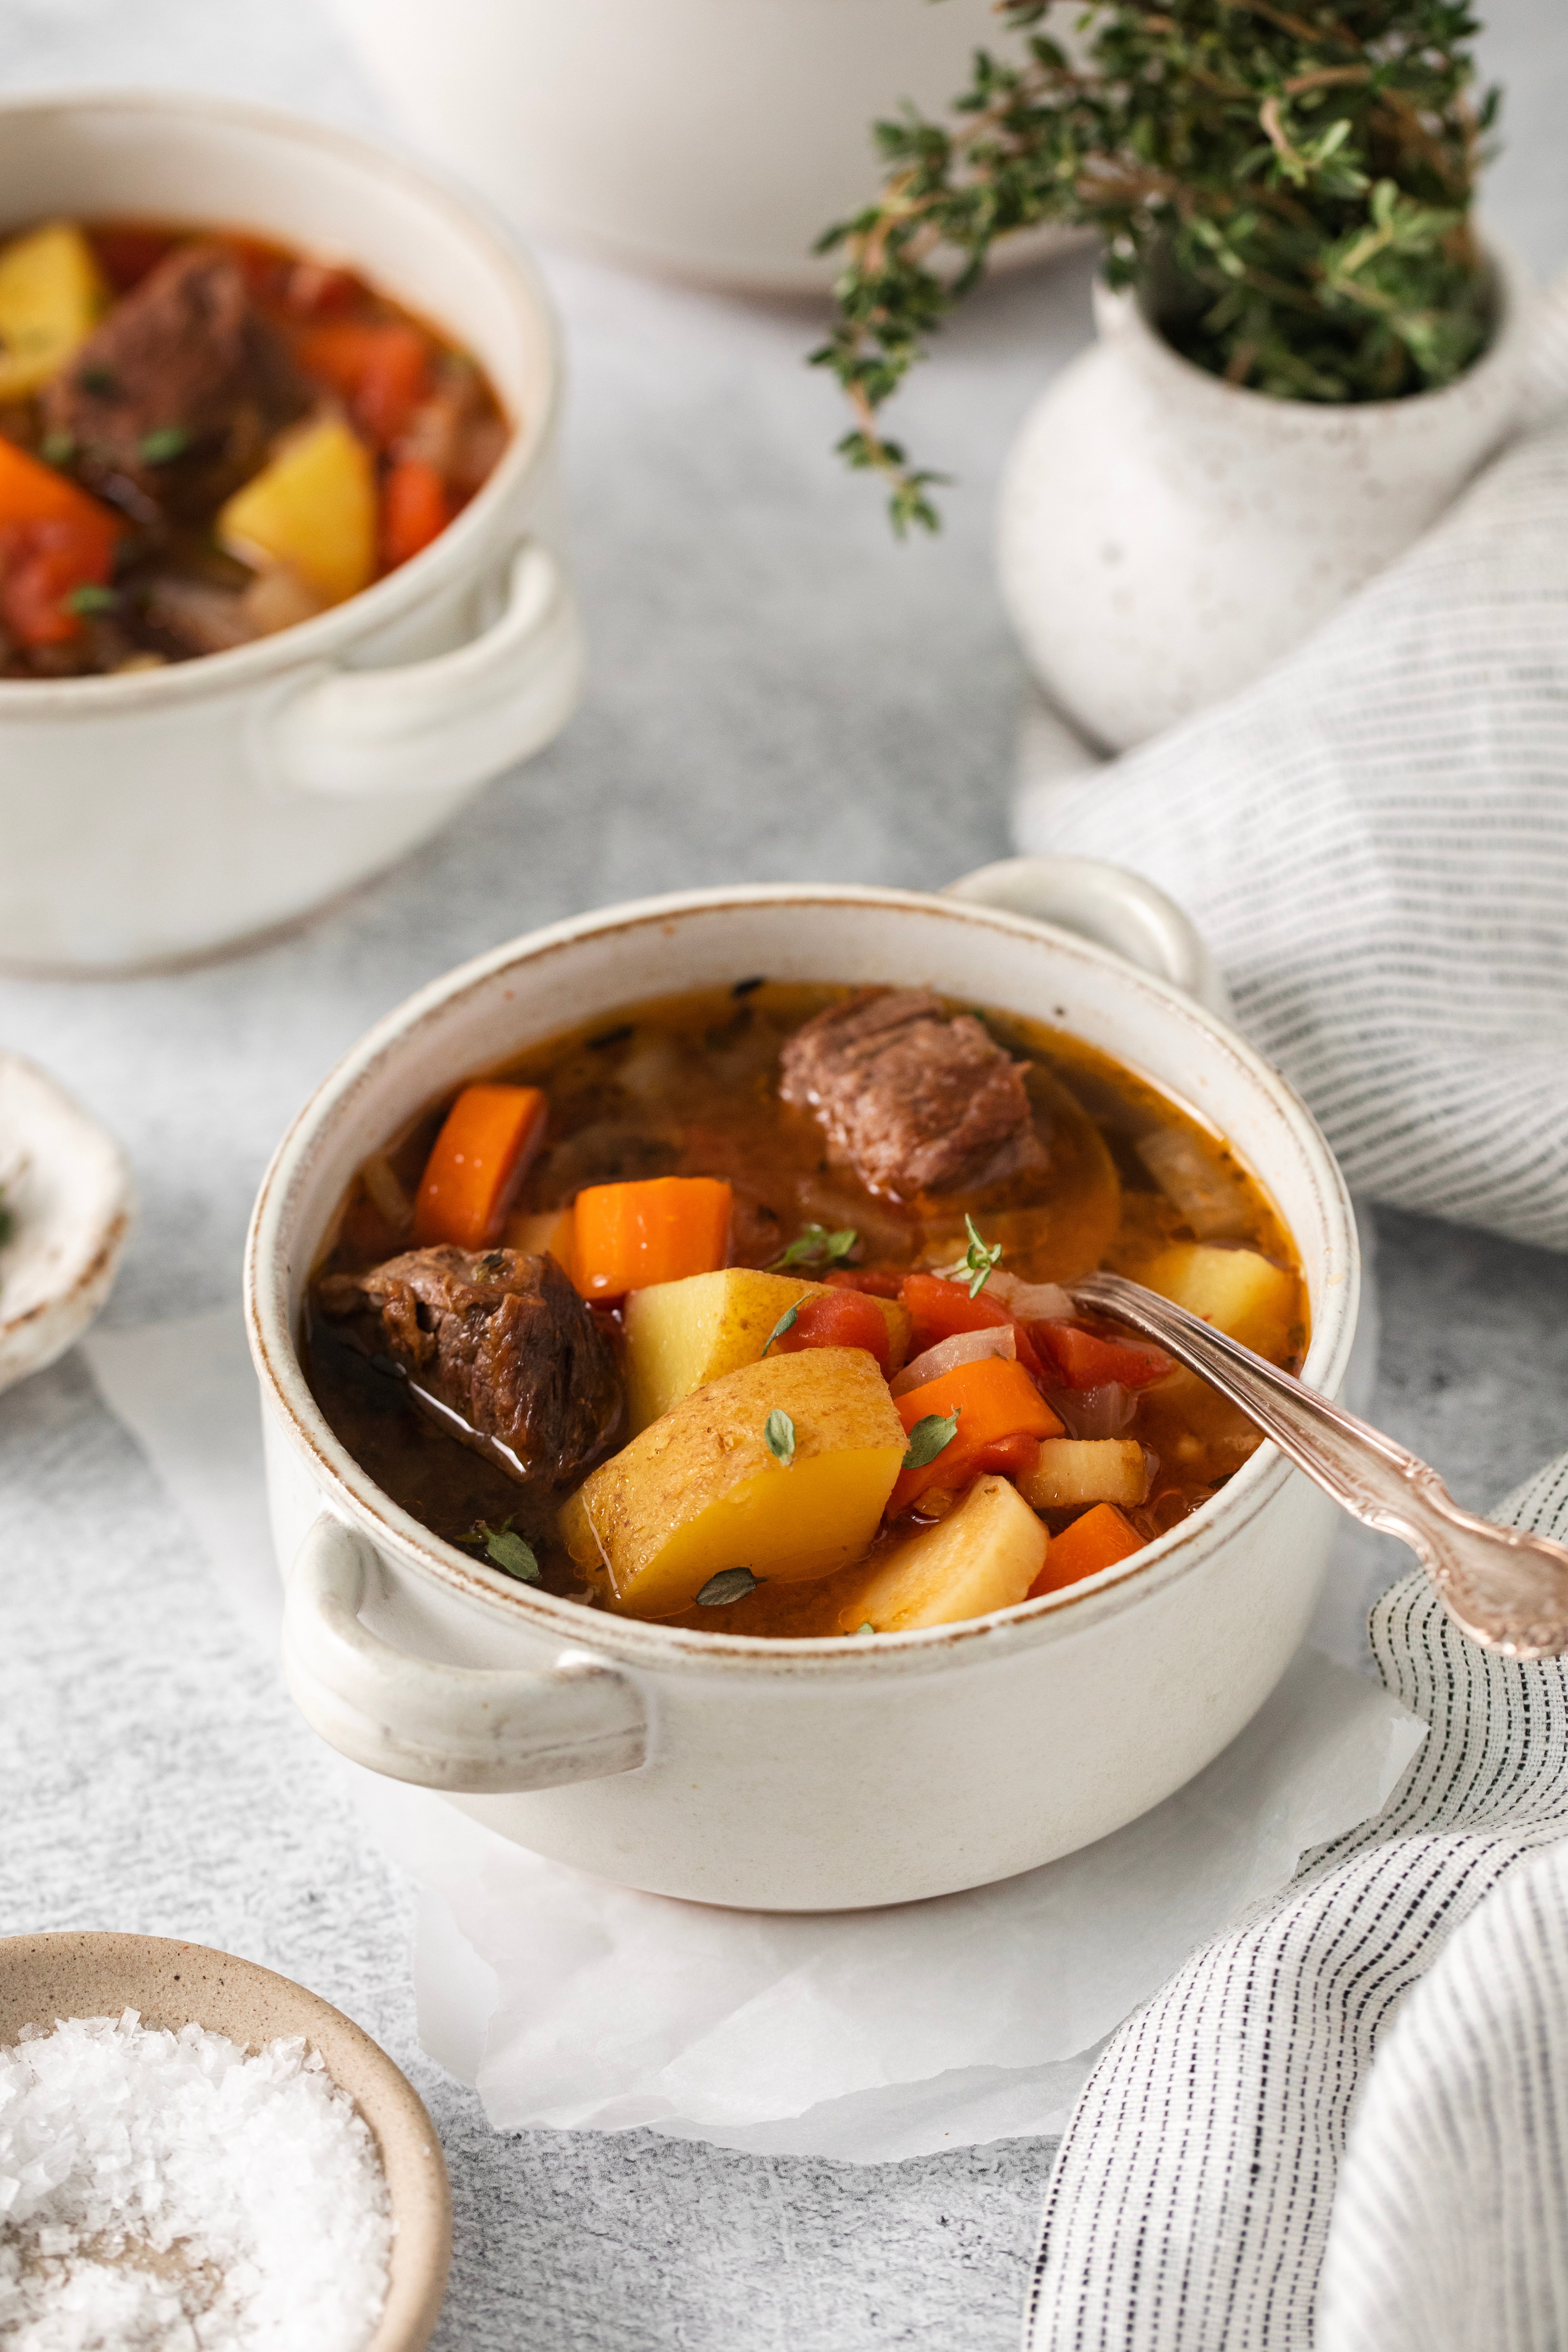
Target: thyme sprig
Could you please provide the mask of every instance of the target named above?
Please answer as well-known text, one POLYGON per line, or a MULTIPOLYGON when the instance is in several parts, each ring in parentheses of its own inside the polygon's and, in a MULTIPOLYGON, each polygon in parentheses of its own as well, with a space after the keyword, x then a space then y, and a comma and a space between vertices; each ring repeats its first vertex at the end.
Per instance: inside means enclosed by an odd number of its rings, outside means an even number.
POLYGON ((1106 0, 1077 16, 1087 40, 1072 57, 1042 28, 1064 0, 995 0, 1011 54, 976 51, 970 82, 942 121, 909 108, 874 129, 888 172, 880 196, 824 234, 818 250, 844 249, 834 330, 812 359, 839 379, 855 419, 838 454, 885 482, 894 530, 939 527, 930 488, 946 478, 911 465, 901 444, 882 434, 879 415, 952 308, 982 277, 995 240, 1049 222, 1100 231, 1109 284, 1138 287, 1173 345, 1209 373, 1276 396, 1321 402, 1382 400, 1450 383, 1478 355, 1489 330, 1488 289, 1468 214, 1499 94, 1472 99, 1474 17, 1463 0, 1106 0))

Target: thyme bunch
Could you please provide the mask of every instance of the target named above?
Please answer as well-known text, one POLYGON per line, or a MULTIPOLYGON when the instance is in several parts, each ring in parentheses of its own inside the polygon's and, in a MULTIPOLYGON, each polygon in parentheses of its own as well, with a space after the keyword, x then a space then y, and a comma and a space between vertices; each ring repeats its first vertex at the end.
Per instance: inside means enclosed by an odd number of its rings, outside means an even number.
POLYGON ((1085 44, 1071 57, 1045 28, 1064 0, 995 0, 1011 54, 980 51, 948 121, 930 121, 912 108, 874 128, 888 174, 877 200, 825 233, 817 250, 844 250, 833 332, 812 360, 838 377, 855 416, 838 454, 885 482, 895 530, 938 527, 930 489, 944 477, 912 466, 900 444, 881 433, 879 412, 957 301, 979 280, 996 239, 1048 223, 1092 227, 1104 238, 1104 275, 1112 287, 1136 287, 1169 341, 1190 361, 1233 383, 1280 397, 1330 403, 1391 399, 1452 382, 1481 351, 1489 329, 1488 286, 1468 215, 1498 93, 1472 99, 1474 16, 1460 0, 1101 0, 1076 16, 1085 44))

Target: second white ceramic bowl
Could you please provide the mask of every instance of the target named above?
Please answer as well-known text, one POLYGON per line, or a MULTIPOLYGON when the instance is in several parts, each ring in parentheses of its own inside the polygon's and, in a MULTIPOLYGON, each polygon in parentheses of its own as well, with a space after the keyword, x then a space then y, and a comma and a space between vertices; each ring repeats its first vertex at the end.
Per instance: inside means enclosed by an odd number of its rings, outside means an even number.
MULTIPOLYGON (((1229 1139, 1268 1186, 1300 1245, 1315 1325, 1305 1378, 1336 1394, 1348 1361, 1360 1283, 1354 1222, 1339 1171, 1312 1118, 1285 1083, 1214 1012, 1098 945, 989 905, 872 888, 782 886, 723 890, 614 908, 539 932, 463 967, 400 1007, 344 1059, 299 1116, 263 1182, 247 1254, 247 1322, 261 1388, 274 1537, 287 1587, 285 1658, 295 1697, 322 1737, 370 1769, 434 1787, 518 1843, 637 1886, 719 1904, 789 1910, 868 1906, 931 1895, 1021 1872, 1115 1830, 1184 1783, 1235 1736, 1275 1685, 1309 1622, 1333 1531, 1334 1507, 1266 1444, 1207 1506, 1125 1564, 1013 1612, 869 1643, 773 1642, 637 1622, 522 1586, 443 1543, 382 1494, 331 1432, 305 1383, 294 1342, 309 1274, 342 1192, 363 1157, 456 1078, 653 993, 731 982, 740 976, 917 983, 1066 1027, 1183 1096, 1229 1139)), ((1149 951, 1167 968, 1181 945, 1173 936, 1149 951)))
POLYGON ((283 924, 384 867, 439 827, 483 782, 553 738, 579 700, 586 666, 577 608, 563 568, 556 452, 562 368, 550 304, 530 264, 481 212, 397 159, 337 131, 213 98, 150 94, 14 99, 0 104, 0 228, 58 215, 128 215, 255 230, 346 261, 479 356, 516 425, 514 438, 489 482, 432 546, 379 583, 316 619, 240 648, 151 672, 58 681, 0 681, 0 963, 47 974, 128 970, 202 954, 283 924))

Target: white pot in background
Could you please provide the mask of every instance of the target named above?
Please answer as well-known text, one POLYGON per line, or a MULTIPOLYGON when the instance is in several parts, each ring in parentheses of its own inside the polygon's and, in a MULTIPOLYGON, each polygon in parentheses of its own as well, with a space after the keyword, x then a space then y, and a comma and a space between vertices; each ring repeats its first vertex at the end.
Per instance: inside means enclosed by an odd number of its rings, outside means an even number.
POLYGON ((371 587, 310 621, 236 649, 154 670, 58 680, 0 680, 0 965, 48 975, 127 970, 208 952, 286 922, 384 867, 442 825, 483 782, 552 740, 571 715, 585 679, 582 627, 563 566, 557 457, 561 370, 552 313, 530 265, 489 217, 405 163, 338 131, 225 100, 148 92, 0 101, 0 226, 60 215, 125 215, 250 229, 344 259, 480 356, 517 430, 499 466, 470 503, 430 547, 371 587))
MULTIPOLYGON (((809 253, 822 229, 866 204, 880 178, 869 127, 910 99, 926 110, 942 110, 967 80, 973 47, 994 43, 1000 28, 990 0, 333 0, 337 15, 383 94, 410 131, 533 232, 600 247, 637 266, 773 291, 826 287, 838 263, 809 253)), ((1065 240, 1050 232, 1026 247, 1034 254, 1065 240)))
POLYGON ((1282 400, 1230 385, 1186 361, 1158 333, 1133 296, 1097 289, 1098 342, 1057 376, 1028 415, 1005 468, 999 503, 998 551, 1004 599, 1037 677, 1055 709, 1105 748, 1122 751, 1243 687, 1292 647, 1428 527, 1522 416, 1530 375, 1531 294, 1527 276, 1505 253, 1496 257, 1500 318, 1491 345, 1462 379, 1443 390, 1384 403, 1330 404, 1282 400))
POLYGON ((432 1787, 513 1842, 618 1882, 706 1902, 789 1911, 859 1907, 918 1899, 1022 1872, 1109 1832, 1169 1795, 1230 1741, 1277 1683, 1310 1621, 1337 1522, 1333 1506, 1267 1444, 1195 1514, 1122 1565, 1014 1611, 863 1643, 827 1639, 777 1642, 641 1622, 533 1591, 439 1539, 383 1494, 331 1432, 305 1382, 295 1346, 305 1288, 344 1187, 367 1154, 462 1073, 496 1066, 534 1041, 656 992, 722 984, 758 970, 782 979, 906 980, 1066 1026, 1186 1097, 1259 1172, 1297 1238, 1312 1302, 1312 1339, 1303 1377, 1331 1396, 1344 1381, 1358 1307, 1355 1226, 1339 1171, 1305 1107, 1215 1010, 1217 983, 1186 920, 1151 887, 1089 861, 1041 859, 985 870, 944 898, 839 885, 740 887, 601 910, 510 944, 447 976, 390 1014, 328 1076, 284 1139, 260 1191, 247 1254, 247 1314, 261 1392, 274 1541, 287 1585, 284 1654, 293 1696, 321 1737, 372 1770, 432 1787), (1065 918, 1121 953, 1058 928, 1065 918))

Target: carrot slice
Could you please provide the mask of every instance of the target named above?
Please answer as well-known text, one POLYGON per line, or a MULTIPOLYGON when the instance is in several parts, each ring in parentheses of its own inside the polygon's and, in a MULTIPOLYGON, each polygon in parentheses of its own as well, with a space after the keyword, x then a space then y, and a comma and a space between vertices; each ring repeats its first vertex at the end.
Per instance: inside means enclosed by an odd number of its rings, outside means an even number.
POLYGON ((530 1160, 542 1138, 548 1101, 539 1088, 491 1083, 466 1087, 452 1105, 426 1166, 415 1204, 414 1238, 416 1244, 451 1244, 468 1250, 481 1250, 495 1244, 530 1160))
POLYGON ((1062 1533, 1051 1538, 1044 1567, 1031 1586, 1027 1598, 1037 1598, 1084 1579, 1132 1555, 1144 1547, 1145 1538, 1140 1536, 1120 1510, 1109 1503, 1100 1503, 1081 1513, 1062 1533))
POLYGON ((440 534, 450 519, 451 509, 442 475, 429 461, 416 457, 400 457, 391 466, 382 488, 380 556, 384 569, 392 570, 419 552, 440 534))
POLYGON ((731 1183, 717 1179, 671 1177, 587 1188, 576 1196, 574 1278, 584 1297, 612 1298, 634 1289, 720 1269, 726 1264, 732 1195, 731 1183))
POLYGON ((69 521, 92 539, 107 563, 125 527, 111 512, 64 474, 37 459, 8 440, 0 436, 0 526, 69 521))
POLYGON ((1016 1360, 991 1357, 960 1366, 893 1400, 907 1433, 923 1420, 959 1415, 954 1437, 928 1463, 900 1471, 889 1501, 889 1516, 897 1516, 930 1487, 957 1488, 968 1482, 982 1454, 1000 1441, 1020 1435, 1037 1439, 1061 1434, 1062 1423, 1016 1360))

